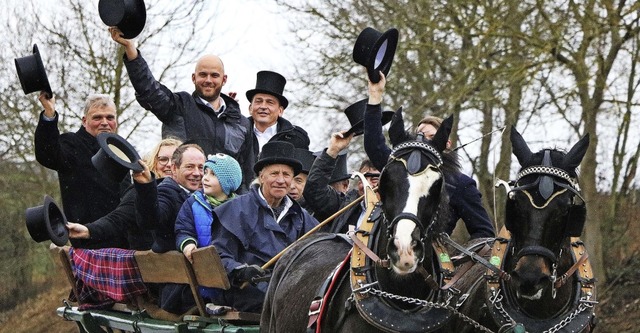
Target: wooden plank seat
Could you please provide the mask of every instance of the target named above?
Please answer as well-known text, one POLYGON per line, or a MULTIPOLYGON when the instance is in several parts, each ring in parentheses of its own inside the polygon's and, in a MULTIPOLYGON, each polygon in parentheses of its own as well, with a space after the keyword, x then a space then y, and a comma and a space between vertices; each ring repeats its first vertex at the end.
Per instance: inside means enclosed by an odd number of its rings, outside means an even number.
MULTIPOLYGON (((195 311, 189 311, 181 315, 176 315, 160 309, 154 302, 149 301, 146 295, 136 296, 134 304, 125 304, 117 303, 111 310, 130 312, 139 312, 144 310, 151 318, 178 322, 186 319, 190 321, 209 319, 235 321, 246 323, 259 323, 259 314, 230 311, 222 315, 211 316, 207 312, 205 303, 198 291, 198 287, 208 287, 226 289, 230 288, 229 280, 216 250, 212 245, 194 250, 193 255, 193 263, 189 263, 183 254, 177 251, 171 251, 164 253, 155 253, 151 251, 136 251, 134 255, 142 280, 146 283, 173 283, 189 285, 196 302, 195 311)), ((75 277, 73 272, 71 259, 69 255, 70 246, 58 247, 52 244, 51 251, 61 265, 64 273, 72 288, 72 292, 78 300, 79 293, 76 288, 75 277)))

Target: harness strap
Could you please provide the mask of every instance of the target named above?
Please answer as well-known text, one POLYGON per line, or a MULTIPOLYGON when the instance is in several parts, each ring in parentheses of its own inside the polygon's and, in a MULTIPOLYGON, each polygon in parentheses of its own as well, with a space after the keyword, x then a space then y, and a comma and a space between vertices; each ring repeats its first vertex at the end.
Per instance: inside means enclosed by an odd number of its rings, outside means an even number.
MULTIPOLYGON (((365 186, 365 196, 367 203, 365 212, 360 223, 360 229, 356 232, 348 232, 350 233, 349 237, 353 240, 353 249, 351 255, 351 268, 350 277, 352 289, 359 289, 366 281, 366 276, 363 269, 366 264, 367 251, 370 252, 369 257, 376 261, 381 260, 365 245, 367 244, 375 222, 371 220, 372 213, 378 205, 379 201, 378 197, 370 186, 365 186), (370 253, 375 256, 371 258, 370 253)), ((356 297, 364 297, 359 292, 356 297)))
MULTIPOLYGON (((389 266, 389 261, 380 259, 371 249, 358 238, 357 234, 362 232, 360 231, 351 230, 346 234, 352 241, 354 245, 364 252, 366 256, 367 256, 379 266, 381 267, 388 268, 389 266)), ((351 225, 350 228, 354 228, 351 225)))
POLYGON ((337 281, 339 281, 343 271, 349 261, 351 250, 346 256, 334 269, 321 286, 309 307, 307 333, 321 332, 321 320, 326 308, 327 300, 334 292, 337 281))
MULTIPOLYGON (((474 266, 474 260, 469 260, 457 269, 455 274, 448 283, 441 288, 443 290, 447 290, 453 286, 460 278, 474 266)), ((491 248, 487 244, 483 244, 485 245, 477 253, 481 256, 485 256, 491 252, 491 248)))
POLYGON ((584 253, 580 258, 580 259, 575 262, 567 271, 567 272, 562 275, 554 284, 554 288, 559 288, 565 284, 569 276, 570 276, 575 273, 576 270, 588 260, 588 253, 584 253))

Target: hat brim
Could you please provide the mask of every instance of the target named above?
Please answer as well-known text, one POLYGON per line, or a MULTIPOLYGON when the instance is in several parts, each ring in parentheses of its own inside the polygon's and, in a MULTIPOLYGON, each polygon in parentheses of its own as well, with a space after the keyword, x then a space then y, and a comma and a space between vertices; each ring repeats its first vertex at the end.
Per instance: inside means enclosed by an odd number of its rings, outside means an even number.
POLYGON ((275 93, 274 92, 262 89, 254 89, 246 91, 246 96, 249 102, 251 103, 254 96, 259 93, 268 94, 276 97, 279 101, 284 110, 285 109, 286 109, 289 103, 287 99, 282 95, 275 93))
POLYGON ((101 149, 112 161, 122 166, 135 172, 139 172, 143 171, 143 167, 139 164, 140 156, 132 145, 127 141, 125 139, 114 133, 102 133, 97 136, 98 143, 101 149))
POLYGON ((284 164, 292 167, 294 172, 294 176, 299 174, 302 170, 302 164, 298 160, 290 158, 276 157, 271 158, 266 158, 260 160, 254 164, 254 171, 256 175, 267 165, 280 164, 284 164))
POLYGON ((383 33, 379 39, 375 43, 371 50, 379 51, 385 42, 387 43, 382 59, 378 59, 378 54, 371 53, 369 57, 366 66, 368 75, 371 82, 376 83, 380 81, 380 77, 379 73, 380 71, 386 76, 387 76, 391 68, 397 47, 399 35, 398 29, 392 28, 383 33))
MULTIPOLYGON (((362 135, 364 132, 364 121, 363 120, 359 121, 355 124, 348 130, 343 135, 348 136, 352 134, 353 132, 354 136, 357 136, 362 135)), ((392 120, 394 113, 393 111, 383 111, 382 114, 382 126, 386 125, 388 123, 392 120)))
POLYGON ((146 23, 146 8, 143 0, 132 0, 134 3, 125 4, 124 9, 112 1, 101 0, 98 5, 99 15, 103 23, 108 26, 117 26, 125 39, 132 39, 138 36, 142 31, 146 23), (116 10, 115 12, 122 13, 122 17, 116 14, 114 17, 114 5, 125 13, 116 10))

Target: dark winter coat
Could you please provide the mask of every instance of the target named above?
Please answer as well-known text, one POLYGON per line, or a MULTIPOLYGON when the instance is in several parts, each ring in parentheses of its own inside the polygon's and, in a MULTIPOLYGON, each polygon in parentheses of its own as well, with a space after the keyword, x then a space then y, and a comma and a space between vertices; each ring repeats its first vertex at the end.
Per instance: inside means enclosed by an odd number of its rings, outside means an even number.
MULTIPOLYGON (((196 93, 180 92, 175 93, 155 79, 142 55, 138 51, 138 57, 130 62, 126 57, 124 62, 132 84, 136 92, 136 97, 141 106, 150 111, 163 123, 162 137, 173 136, 185 141, 198 144, 205 151, 205 156, 217 153, 224 153, 233 157, 238 161, 244 174, 252 175, 253 162, 252 157, 253 131, 249 120, 241 114, 238 102, 224 94, 219 94, 227 106, 218 117, 211 108, 203 103, 196 93)), ((246 189, 250 183, 251 179, 247 177, 243 183, 246 189)))
MULTIPOLYGON (((358 194, 356 190, 350 190, 345 194, 338 191, 328 184, 335 167, 337 159, 328 155, 325 149, 316 159, 311 167, 303 193, 306 203, 314 212, 314 217, 321 222, 332 215, 357 198, 358 194)), ((336 217, 334 221, 323 227, 323 231, 345 233, 348 229, 348 224, 356 225, 357 219, 359 217, 361 210, 358 206, 354 206, 345 212, 336 217), (355 222, 353 221, 355 215, 355 222)))
POLYGON ((179 211, 183 203, 191 194, 183 188, 171 177, 165 177, 160 184, 156 185, 155 181, 144 184, 135 183, 137 194, 135 205, 138 225, 142 230, 152 230, 154 241, 152 247, 153 252, 162 253, 172 250, 176 250, 175 241, 175 222, 179 211))
MULTIPOLYGON (((292 205, 279 222, 277 223, 272 210, 264 199, 259 194, 260 189, 258 185, 252 185, 250 192, 221 205, 214 209, 212 231, 214 236, 212 244, 216 247, 219 253, 224 267, 233 283, 234 270, 247 265, 256 265, 261 266, 301 236, 318 224, 317 220, 310 215, 295 202, 288 197, 283 200, 292 200, 292 205)), ((266 283, 262 282, 255 287, 251 285, 241 290, 236 283, 222 294, 223 299, 218 301, 242 311, 259 312, 266 290, 266 283)))
MULTIPOLYGON (((92 165, 91 158, 100 148, 96 138, 90 134, 82 127, 74 133, 68 133, 60 134, 58 127, 58 112, 53 120, 45 120, 42 112, 35 133, 35 152, 36 160, 42 165, 50 169, 57 171, 62 200, 63 211, 68 221, 85 225, 99 219, 114 210, 120 202, 121 195, 131 182, 129 175, 121 182, 114 181, 101 173, 92 165)), ((126 234, 122 233, 115 238, 107 237, 99 240, 87 239, 74 239, 70 242, 74 247, 83 248, 97 248, 126 246, 126 234)))

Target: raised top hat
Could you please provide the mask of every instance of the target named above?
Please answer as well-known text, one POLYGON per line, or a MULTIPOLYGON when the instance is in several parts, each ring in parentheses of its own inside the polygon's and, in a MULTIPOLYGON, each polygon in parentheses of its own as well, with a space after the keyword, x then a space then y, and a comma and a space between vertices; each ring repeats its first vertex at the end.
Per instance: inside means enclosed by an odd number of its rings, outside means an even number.
POLYGON ((254 165, 254 171, 257 175, 265 166, 275 164, 284 164, 292 167, 295 175, 299 174, 302 169, 302 163, 295 158, 295 148, 291 143, 282 141, 271 141, 266 143, 263 147, 258 160, 254 165))
POLYGON ((104 24, 108 26, 117 26, 122 33, 124 38, 129 39, 136 38, 144 28, 146 21, 146 8, 143 0, 99 0, 99 15, 104 24))
POLYGON ((312 152, 307 149, 296 148, 295 151, 295 158, 302 164, 302 168, 301 172, 304 173, 308 175, 310 171, 312 165, 315 160, 316 157, 313 152, 312 152))
POLYGON ((140 172, 144 169, 138 162, 140 157, 134 147, 122 137, 114 133, 99 133, 97 139, 101 149, 91 158, 94 167, 114 181, 121 182, 129 170, 136 172, 140 172))
POLYGON ((392 64, 397 46, 399 34, 398 30, 394 28, 390 29, 383 33, 367 26, 359 35, 355 43, 353 51, 353 58, 355 62, 366 67, 370 81, 376 83, 380 81, 379 71, 381 71, 387 76, 392 64))
MULTIPOLYGON (((351 128, 345 132, 345 136, 349 136, 353 132, 355 137, 364 133, 364 117, 368 100, 369 99, 363 99, 353 104, 346 108, 344 112, 348 119, 351 125, 351 128)), ((382 111, 382 124, 383 126, 389 122, 390 122, 394 114, 394 111, 382 111)))
POLYGON ((253 96, 258 93, 263 93, 272 95, 278 98, 284 110, 288 105, 288 101, 283 95, 284 87, 286 83, 286 79, 280 74, 272 71, 260 71, 257 73, 256 88, 247 91, 246 96, 250 102, 252 102, 253 96))
POLYGON ((297 125, 293 125, 293 129, 288 131, 284 131, 276 133, 269 141, 284 141, 293 144, 295 148, 308 149, 310 144, 310 140, 306 131, 297 125))
POLYGON ((27 208, 25 213, 26 219, 26 225, 29 233, 32 239, 37 242, 41 242, 49 239, 58 246, 62 246, 66 244, 68 240, 68 231, 65 226, 67 222, 65 215, 50 196, 46 195, 44 197, 44 204, 36 207, 27 208))
POLYGON ((48 79, 37 45, 34 43, 33 50, 33 54, 28 56, 14 59, 15 64, 20 83, 25 94, 37 91, 46 91, 50 99, 53 95, 48 79))

